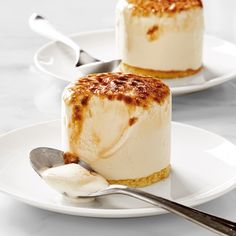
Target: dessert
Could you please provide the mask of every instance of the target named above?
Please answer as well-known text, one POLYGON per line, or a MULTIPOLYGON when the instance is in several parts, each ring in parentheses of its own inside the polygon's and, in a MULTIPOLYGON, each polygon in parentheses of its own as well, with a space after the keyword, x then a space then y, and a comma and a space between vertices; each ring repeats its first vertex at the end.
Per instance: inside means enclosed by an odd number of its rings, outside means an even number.
POLYGON ((73 199, 79 196, 87 196, 90 194, 106 188, 108 185, 107 181, 101 176, 96 173, 87 170, 81 166, 72 162, 71 164, 63 165, 56 167, 46 169, 42 173, 42 177, 46 183, 54 189, 61 193, 65 194, 69 197, 73 199))
POLYGON ((192 75, 200 71, 202 67, 202 57, 203 35, 204 24, 203 13, 203 6, 201 0, 120 0, 117 6, 116 23, 117 44, 122 59, 121 72, 133 73, 141 75, 163 78, 172 78, 188 76, 192 75))
POLYGON ((123 184, 134 187, 140 187, 149 185, 162 179, 168 176, 170 169, 170 131, 171 109, 171 96, 169 88, 158 79, 117 72, 115 73, 109 73, 93 74, 83 77, 66 87, 63 94, 62 111, 62 134, 64 147, 64 151, 77 155, 80 159, 88 163, 96 172, 100 174, 111 184, 123 184))

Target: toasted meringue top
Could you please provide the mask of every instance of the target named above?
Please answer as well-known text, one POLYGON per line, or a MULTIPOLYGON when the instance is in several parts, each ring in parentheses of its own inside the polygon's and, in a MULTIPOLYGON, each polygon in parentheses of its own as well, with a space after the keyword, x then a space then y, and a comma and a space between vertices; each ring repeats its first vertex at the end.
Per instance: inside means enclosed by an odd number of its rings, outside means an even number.
POLYGON ((165 98, 169 96, 170 92, 169 87, 160 80, 131 74, 126 74, 117 72, 115 73, 108 73, 92 74, 81 78, 74 83, 69 86, 64 94, 64 101, 69 104, 78 105, 83 107, 87 105, 92 95, 93 96, 97 96, 111 100, 117 100, 122 101, 130 105, 146 107, 152 102, 156 102, 162 104, 165 100, 165 98))
POLYGON ((129 3, 128 7, 132 10, 133 15, 137 15, 146 16, 153 14, 154 15, 172 14, 196 8, 202 8, 203 6, 202 1, 200 0, 127 0, 128 4, 129 3))

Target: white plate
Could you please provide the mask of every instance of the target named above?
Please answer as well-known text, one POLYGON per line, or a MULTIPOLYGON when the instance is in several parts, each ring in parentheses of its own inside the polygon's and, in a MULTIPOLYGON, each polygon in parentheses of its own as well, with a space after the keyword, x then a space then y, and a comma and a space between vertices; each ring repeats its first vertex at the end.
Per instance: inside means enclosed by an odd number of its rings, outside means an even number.
MULTIPOLYGON (((205 35, 204 40, 204 51, 203 55, 204 69, 199 73, 197 75, 180 79, 170 80, 164 80, 170 85, 173 95, 179 95, 203 90, 223 83, 236 77, 236 45, 209 35, 205 35)), ((73 53, 61 44, 54 42, 50 42, 38 50, 35 56, 35 64, 40 70, 54 77, 67 81, 72 81, 79 76, 78 70, 74 66, 73 53)), ((97 31, 81 33, 71 36, 71 38, 92 55, 100 59, 105 61, 118 58, 116 50, 114 30, 103 30, 101 31, 97 31)))
MULTIPOLYGON (((47 146, 60 148, 60 121, 52 121, 54 122, 44 123, 14 131, 0 137, 0 190, 24 202, 36 207, 66 214, 96 217, 107 217, 111 218, 126 217, 133 217, 153 215, 164 213, 162 209, 156 208, 136 200, 123 196, 113 196, 97 199, 94 203, 78 204, 70 204, 66 202, 55 192, 47 186, 33 170, 30 165, 28 155, 30 150, 39 146, 47 146)), ((172 123, 172 172, 170 177, 166 180, 146 188, 146 191, 192 206, 206 202, 223 194, 234 188, 236 181, 236 146, 221 137, 198 128, 177 123, 172 123)))

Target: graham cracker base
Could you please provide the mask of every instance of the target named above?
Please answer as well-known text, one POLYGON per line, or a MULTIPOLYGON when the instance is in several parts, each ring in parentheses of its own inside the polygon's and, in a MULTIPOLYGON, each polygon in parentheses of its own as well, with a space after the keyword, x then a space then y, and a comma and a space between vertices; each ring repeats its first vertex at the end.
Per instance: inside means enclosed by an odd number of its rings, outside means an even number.
POLYGON ((168 177, 170 172, 170 165, 165 168, 148 176, 134 179, 130 179, 112 180, 108 180, 109 184, 117 184, 126 185, 130 187, 144 187, 150 185, 159 181, 163 179, 168 177))
POLYGON ((121 71, 125 73, 129 73, 144 76, 150 76, 156 78, 167 79, 180 78, 190 76, 195 74, 199 72, 203 67, 204 66, 202 66, 196 70, 190 69, 183 71, 162 71, 147 69, 131 66, 127 64, 123 63, 121 63, 120 68, 121 71))

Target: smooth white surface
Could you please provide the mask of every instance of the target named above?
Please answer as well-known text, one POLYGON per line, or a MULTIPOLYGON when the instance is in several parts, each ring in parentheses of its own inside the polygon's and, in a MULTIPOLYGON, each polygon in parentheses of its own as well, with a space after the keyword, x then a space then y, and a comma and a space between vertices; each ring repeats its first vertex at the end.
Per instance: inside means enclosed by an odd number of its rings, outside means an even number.
MULTIPOLYGON (((37 49, 48 41, 30 31, 27 24, 28 18, 33 12, 38 12, 48 17, 59 29, 67 34, 84 31, 114 27, 114 12, 116 0, 102 0, 98 1, 90 0, 71 0, 69 5, 65 0, 36 1, 28 0, 15 1, 11 0, 1 2, 0 27, 0 49, 1 53, 0 62, 0 133, 33 123, 60 118, 60 99, 62 90, 67 83, 50 77, 39 72, 34 66, 33 57, 37 49)), ((0 193, 0 236, 50 236, 54 235, 63 236, 67 235, 76 236, 80 234, 90 236, 99 235, 108 236, 112 235, 117 236, 140 236, 147 235, 154 236, 158 235, 175 236, 213 236, 214 234, 170 214, 134 219, 97 219, 83 217, 63 215, 42 210, 29 206, 0 193)), ((173 120, 201 127, 221 135, 236 144, 236 79, 219 86, 197 93, 177 97, 173 98, 173 120)), ((236 43, 236 17, 235 10, 236 0, 227 0, 227 4, 221 0, 204 0, 205 6, 206 32, 236 43)), ((236 189, 217 199, 197 207, 210 213, 236 221, 236 189)), ((11 150, 11 144, 7 147, 11 150)))
MULTIPOLYGON (((212 36, 205 35, 204 40, 203 62, 204 66, 203 70, 199 73, 193 76, 179 79, 171 79, 163 80, 171 87, 172 95, 179 95, 199 91, 213 87, 232 79, 236 76, 236 45, 212 36)), ((78 69, 73 67, 75 63, 73 53, 70 49, 59 43, 51 42, 40 48, 35 55, 35 64, 40 70, 47 74, 66 81, 73 81, 80 76, 78 69)), ((117 58, 118 53, 115 46, 115 35, 114 30, 103 30, 99 31, 76 34, 71 38, 92 55, 101 60, 108 61, 117 58)))
MULTIPOLYGON (((61 137, 60 133, 61 121, 55 121, 29 127, 4 135, 0 139, 0 190, 21 201, 40 208, 62 213, 82 216, 115 218, 144 216, 162 214, 163 210, 123 196, 112 196, 100 198, 93 202, 85 204, 75 204, 64 201, 58 193, 51 189, 40 178, 34 171, 30 165, 28 156, 31 149, 42 146, 46 146, 61 149, 61 137), (11 150, 5 148, 10 142, 12 146, 11 150), (23 135, 24 139, 20 140, 23 135)), ((172 123, 172 151, 171 162, 172 170, 171 175, 168 179, 144 188, 144 190, 173 200, 184 204, 193 206, 206 202, 219 196, 235 187, 236 181, 236 147, 225 139, 204 130, 178 123, 172 123)))

